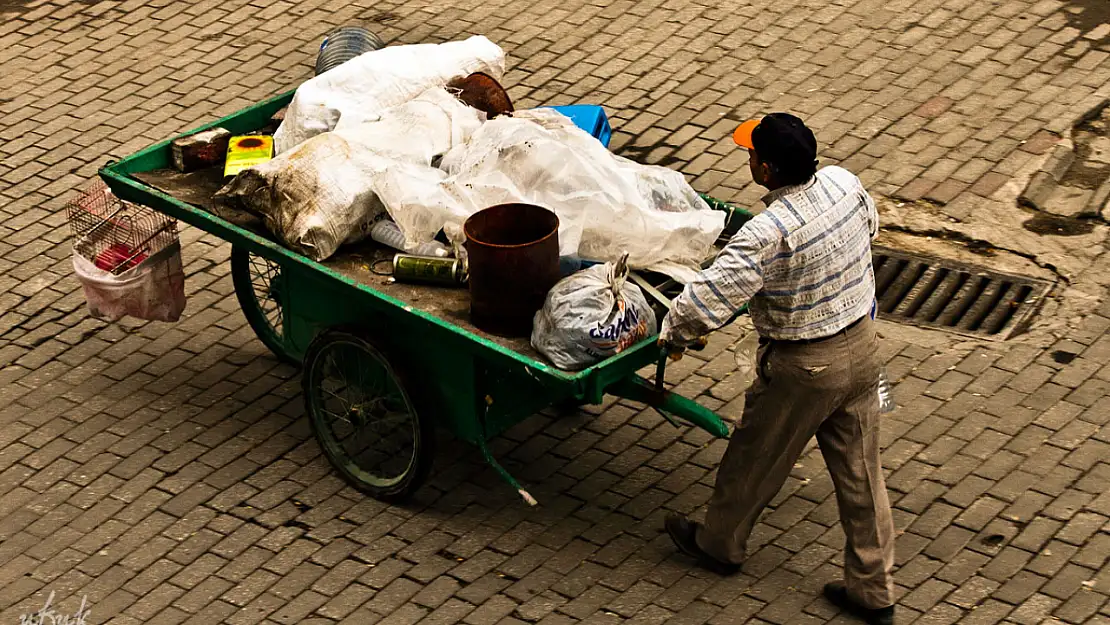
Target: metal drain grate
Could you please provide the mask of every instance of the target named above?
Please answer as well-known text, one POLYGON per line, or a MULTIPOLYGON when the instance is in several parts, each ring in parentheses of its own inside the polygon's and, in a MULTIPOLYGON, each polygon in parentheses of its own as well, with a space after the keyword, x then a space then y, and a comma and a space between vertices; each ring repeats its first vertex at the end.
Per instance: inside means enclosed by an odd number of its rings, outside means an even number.
POLYGON ((873 257, 880 316, 890 320, 980 337, 1003 340, 1024 328, 1039 308, 1040 303, 1054 285, 1048 281, 990 271, 979 267, 874 246, 873 257))

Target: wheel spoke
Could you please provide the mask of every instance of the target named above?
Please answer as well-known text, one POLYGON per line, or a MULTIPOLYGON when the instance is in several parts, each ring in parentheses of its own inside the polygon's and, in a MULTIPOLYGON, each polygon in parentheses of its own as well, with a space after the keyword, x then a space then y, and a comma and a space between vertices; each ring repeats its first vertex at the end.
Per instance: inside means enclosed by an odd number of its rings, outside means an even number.
MULTIPOLYGON (((344 410, 349 412, 352 404, 349 394, 343 396, 328 392, 340 401, 344 410)), ((329 369, 335 370, 338 368, 334 360, 334 354, 328 354, 329 359, 327 363, 325 363, 325 367, 329 369)), ((337 375, 343 379, 341 386, 345 389, 351 390, 350 386, 346 381, 341 371, 336 371, 337 375)), ((321 390, 328 390, 322 385, 320 385, 321 390)))
POLYGON ((346 401, 344 396, 331 391, 326 388, 321 387, 321 390, 335 398, 345 403, 346 401))
POLYGON ((278 299, 274 296, 273 287, 274 282, 280 278, 280 265, 260 256, 248 253, 252 289, 260 311, 275 333, 280 336, 283 332, 283 309, 278 299))
POLYGON ((332 412, 326 409, 321 408, 322 412, 333 418, 334 420, 343 422, 348 424, 354 426, 354 425, 350 420, 345 417, 338 414, 332 412))

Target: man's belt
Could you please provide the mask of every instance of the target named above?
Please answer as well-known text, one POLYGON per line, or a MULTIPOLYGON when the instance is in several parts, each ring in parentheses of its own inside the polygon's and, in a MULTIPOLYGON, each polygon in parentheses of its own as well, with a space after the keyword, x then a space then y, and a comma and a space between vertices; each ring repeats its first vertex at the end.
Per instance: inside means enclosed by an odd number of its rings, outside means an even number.
POLYGON ((823 342, 848 332, 866 320, 870 318, 870 313, 862 316, 837 332, 827 336, 810 339, 761 339, 761 342, 769 342, 790 345, 809 345, 823 342))

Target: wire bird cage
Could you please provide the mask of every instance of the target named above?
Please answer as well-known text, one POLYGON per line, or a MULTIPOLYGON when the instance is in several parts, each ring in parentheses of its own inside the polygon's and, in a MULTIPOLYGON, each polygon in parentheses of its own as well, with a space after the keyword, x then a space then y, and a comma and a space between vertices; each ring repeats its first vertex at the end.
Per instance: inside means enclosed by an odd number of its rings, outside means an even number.
POLYGON ((73 251, 91 262, 99 269, 117 275, 136 267, 148 258, 178 241, 177 221, 146 207, 126 202, 113 195, 107 185, 98 180, 66 205, 67 217, 74 236, 73 251))

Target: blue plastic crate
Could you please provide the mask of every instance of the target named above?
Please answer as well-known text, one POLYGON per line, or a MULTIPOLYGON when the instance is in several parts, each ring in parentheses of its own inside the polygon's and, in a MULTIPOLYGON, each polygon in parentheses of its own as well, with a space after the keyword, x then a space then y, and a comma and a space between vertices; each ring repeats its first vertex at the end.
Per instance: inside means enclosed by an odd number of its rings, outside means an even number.
POLYGON ((550 107, 568 117, 580 128, 588 132, 608 148, 612 132, 607 117, 602 107, 598 105, 566 105, 550 107))

